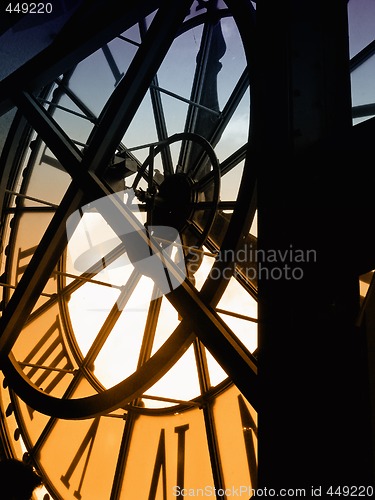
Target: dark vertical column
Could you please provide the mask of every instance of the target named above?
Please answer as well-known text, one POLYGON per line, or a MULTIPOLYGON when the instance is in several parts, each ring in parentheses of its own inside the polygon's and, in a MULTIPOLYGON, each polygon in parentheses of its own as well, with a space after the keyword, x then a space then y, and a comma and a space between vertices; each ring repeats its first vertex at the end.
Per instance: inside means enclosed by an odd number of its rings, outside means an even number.
POLYGON ((259 168, 259 245, 261 250, 258 254, 260 331, 259 374, 262 394, 259 415, 259 487, 306 488, 307 495, 315 488, 334 486, 368 485, 371 480, 371 456, 369 426, 369 408, 364 335, 355 325, 359 304, 357 277, 351 257, 348 237, 352 229, 348 217, 353 209, 346 169, 342 162, 351 128, 351 109, 346 8, 346 1, 326 1, 302 2, 298 0, 278 1, 269 0, 257 3, 258 43, 254 109, 254 140, 259 168))

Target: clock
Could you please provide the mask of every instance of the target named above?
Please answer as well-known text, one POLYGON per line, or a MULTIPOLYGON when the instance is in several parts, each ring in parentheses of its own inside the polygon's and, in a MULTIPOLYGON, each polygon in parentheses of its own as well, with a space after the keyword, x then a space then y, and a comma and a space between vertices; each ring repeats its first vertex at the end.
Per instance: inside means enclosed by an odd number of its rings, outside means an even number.
POLYGON ((44 498, 132 498, 165 499, 203 494, 224 498, 235 495, 248 499, 256 484, 257 336, 256 226, 255 169, 251 160, 250 107, 254 6, 250 1, 131 2, 110 12, 109 3, 78 7, 50 44, 1 81, 1 110, 16 109, 1 156, 1 353, 2 387, 1 391, 2 429, 5 455, 28 459, 44 477, 44 498), (81 33, 72 29, 76 24, 89 27, 81 33))

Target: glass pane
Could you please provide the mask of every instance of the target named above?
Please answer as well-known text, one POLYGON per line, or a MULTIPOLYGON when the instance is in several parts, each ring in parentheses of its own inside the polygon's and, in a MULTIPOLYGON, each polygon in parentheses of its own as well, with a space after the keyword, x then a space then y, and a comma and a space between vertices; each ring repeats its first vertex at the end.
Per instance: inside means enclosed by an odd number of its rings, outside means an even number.
POLYGON ((256 414, 253 409, 240 394, 237 387, 233 386, 220 396, 213 407, 218 439, 220 456, 223 469, 224 479, 226 487, 238 492, 238 498, 248 499, 251 495, 251 488, 255 488, 255 480, 257 445, 256 429, 255 425, 250 425, 249 421, 256 422, 256 414))
MULTIPOLYGON (((353 111, 354 117, 356 112, 356 107, 375 103, 375 93, 373 83, 375 76, 375 56, 373 56, 365 61, 351 73, 352 95, 352 105, 354 109, 353 111)), ((375 109, 367 110, 366 115, 354 119, 354 124, 369 118, 375 114, 375 109)))
POLYGON ((17 416, 22 434, 29 445, 34 446, 48 422, 51 418, 32 409, 24 403, 21 399, 16 396, 14 396, 15 407, 17 408, 17 416))
POLYGON ((48 471, 51 481, 64 500, 74 500, 78 498, 89 499, 109 499, 124 426, 124 420, 105 416, 93 420, 73 421, 62 420, 56 421, 50 431, 48 440, 44 442, 41 450, 40 459, 41 466, 48 471), (59 458, 56 460, 57 453, 59 458))
POLYGON ((352 57, 374 40, 375 3, 371 0, 350 0, 348 3, 349 37, 350 53, 350 57, 352 57))
MULTIPOLYGON (((191 346, 175 365, 171 369, 171 370, 146 392, 146 395, 158 396, 180 400, 188 401, 200 395, 199 381, 198 379, 197 368, 193 346, 191 346)), ((145 398, 145 405, 148 407, 155 407, 165 406, 159 401, 151 401, 145 398)))
POLYGON ((238 281, 232 277, 218 305, 218 309, 220 309, 234 313, 240 316, 244 315, 250 319, 244 319, 240 317, 236 317, 221 313, 220 314, 227 324, 246 347, 252 352, 257 348, 257 323, 251 320, 257 318, 257 302, 245 290, 238 282, 238 281))

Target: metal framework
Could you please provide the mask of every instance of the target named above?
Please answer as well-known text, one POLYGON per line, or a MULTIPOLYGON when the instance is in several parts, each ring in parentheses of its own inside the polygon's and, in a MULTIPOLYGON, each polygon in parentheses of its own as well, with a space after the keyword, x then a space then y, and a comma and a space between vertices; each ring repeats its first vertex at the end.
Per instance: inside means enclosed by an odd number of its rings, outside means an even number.
MULTIPOLYGON (((0 83, 0 114, 17 107, 20 113, 10 132, 1 164, 3 179, 11 179, 11 170, 20 160, 19 146, 29 142, 29 122, 74 180, 58 208, 45 203, 44 211, 55 211, 47 231, 1 317, 0 364, 14 388, 30 406, 47 408, 53 416, 33 449, 36 455, 59 417, 90 418, 131 403, 123 433, 111 497, 118 498, 137 415, 145 411, 137 404, 142 393, 183 354, 188 345, 193 344, 202 396, 190 401, 173 400, 182 409, 202 404, 215 486, 219 489, 225 485, 214 420, 207 363, 203 350, 206 346, 260 416, 259 487, 339 486, 344 483, 370 485, 374 479, 371 400, 366 338, 373 333, 373 285, 361 310, 357 278, 375 267, 371 228, 374 212, 372 200, 373 173, 368 164, 374 128, 374 118, 353 127, 351 118, 369 116, 374 110, 374 104, 350 107, 350 73, 374 55, 374 41, 349 61, 347 41, 347 2, 318 1, 308 6, 297 0, 268 0, 257 4, 255 30, 253 4, 244 0, 225 1, 240 30, 248 64, 221 112, 214 103, 215 93, 204 94, 205 85, 215 86, 214 69, 206 70, 212 61, 219 61, 220 43, 213 49, 214 26, 206 24, 199 55, 202 71, 195 74, 190 100, 162 87, 155 75, 175 37, 209 15, 203 14, 181 26, 192 1, 131 1, 119 12, 118 1, 83 2, 51 45, 0 83), (304 279, 248 280, 243 270, 256 266, 253 261, 240 264, 217 261, 219 271, 232 264, 232 273, 247 292, 259 300, 259 350, 252 354, 236 338, 219 313, 239 315, 217 307, 228 282, 208 280, 199 292, 189 280, 166 297, 184 319, 157 353, 150 357, 161 301, 155 300, 147 315, 147 334, 142 345, 137 374, 92 398, 70 399, 82 373, 88 376, 90 366, 119 312, 113 309, 89 355, 79 362, 80 375, 74 379, 62 402, 30 387, 21 370, 7 357, 66 246, 65 226, 68 216, 85 202, 114 192, 105 173, 116 151, 116 160, 131 158, 152 192, 153 154, 162 154, 166 172, 173 172, 169 145, 175 140, 168 136, 161 95, 168 95, 190 106, 183 133, 180 159, 194 158, 198 169, 204 165, 190 134, 202 134, 214 149, 250 84, 251 98, 251 140, 197 182, 196 189, 203 190, 245 158, 244 175, 236 201, 221 202, 216 195, 208 202, 191 198, 201 209, 233 210, 232 219, 216 219, 205 229, 194 226, 211 255, 254 243, 248 229, 257 207, 259 212, 259 247, 265 251, 317 250, 317 261, 303 263, 304 279), (68 87, 69 79, 78 62, 101 47, 117 86, 100 116, 96 116, 68 87), (149 89, 159 142, 150 144, 150 156, 144 164, 136 163, 135 153, 120 142, 145 94, 149 89), (159 9, 149 29, 141 26, 141 42, 129 69, 122 75, 106 43, 155 10, 159 9), (53 109, 60 108, 59 93, 69 96, 78 108, 80 117, 95 124, 87 144, 75 144, 53 120, 53 109), (349 221, 355 221, 357 236, 349 251, 342 241, 348 238, 349 221), (36 94, 49 85, 58 85, 56 95, 36 94), (344 156, 353 162, 348 174, 338 158, 344 156)), ((95 280, 96 266, 66 287, 60 279, 61 297, 82 285, 82 280, 95 280)), ((0 185, 0 200, 3 205, 14 193, 11 183, 0 185)), ((137 226, 133 214, 116 205, 116 214, 137 226)), ((21 205, 7 208, 3 215, 27 210, 21 205)), ((275 268, 274 262, 262 263, 270 275, 275 268)), ((244 425, 253 428, 248 415, 243 415, 244 425)), ((203 9, 217 3, 200 1, 203 9)), ((128 285, 136 282, 139 276, 133 275, 128 285)), ((245 311, 244 319, 254 321, 245 311)), ((164 460, 160 446, 159 463, 164 460)), ((250 471, 255 484, 255 468, 250 471)), ((249 457, 254 449, 248 444, 249 457)), ((218 390, 226 389, 228 380, 218 390)))
MULTIPOLYGON (((225 488, 213 407, 215 398, 234 382, 255 409, 258 403, 256 358, 238 339, 221 317, 220 313, 254 322, 253 318, 216 308, 230 278, 205 283, 200 292, 189 279, 166 296, 183 320, 161 348, 150 356, 161 305, 160 298, 151 302, 136 373, 106 391, 89 371, 120 313, 118 306, 112 309, 87 355, 83 358, 78 355, 64 300, 85 281, 101 284, 95 277, 100 267, 100 262, 66 286, 65 278, 69 275, 59 261, 66 245, 66 219, 85 202, 113 194, 113 181, 108 176, 108 166, 113 162, 129 158, 135 162, 139 177, 148 182, 147 202, 155 186, 152 181, 154 155, 161 154, 166 174, 173 176, 170 148, 175 142, 182 142, 179 165, 188 160, 195 166, 191 176, 201 175, 194 185, 186 183, 191 191, 208 193, 204 199, 193 193, 189 194, 192 211, 204 211, 204 222, 189 225, 190 236, 199 248, 205 244, 210 255, 234 249, 249 236, 249 228, 255 212, 255 171, 246 161, 240 191, 236 200, 220 202, 219 197, 220 178, 245 160, 250 145, 242 146, 219 165, 213 151, 249 86, 250 69, 244 70, 221 112, 215 103, 215 68, 210 66, 223 55, 213 42, 221 33, 214 33, 210 10, 181 25, 192 1, 168 2, 129 2, 122 13, 99 2, 81 5, 51 45, 0 83, 0 109, 3 114, 15 106, 18 110, 3 153, 1 199, 5 205, 19 193, 13 186, 12 171, 21 161, 19 144, 29 147, 31 129, 39 135, 33 143, 29 164, 36 160, 32 154, 45 142, 55 157, 54 166, 69 173, 72 182, 59 206, 20 193, 20 201, 4 210, 3 217, 28 212, 22 201, 42 202, 40 213, 52 212, 53 216, 19 283, 11 295, 6 272, 2 279, 5 286, 0 345, 1 367, 12 390, 32 407, 52 416, 36 443, 25 443, 35 459, 60 418, 84 419, 94 417, 92 432, 100 415, 111 417, 111 410, 126 408, 126 421, 111 496, 118 497, 135 422, 142 413, 160 415, 199 406, 203 411, 206 435, 215 487, 219 490, 225 488), (184 132, 176 136, 168 136, 161 98, 167 91, 161 88, 155 75, 177 34, 201 24, 206 24, 199 56, 201 60, 192 87, 190 100, 168 93, 189 105, 184 132), (47 310, 50 304, 59 303, 72 357, 70 361, 68 350, 59 354, 67 363, 34 363, 30 357, 17 364, 10 353, 22 329, 47 310), (194 350, 201 395, 189 402, 172 398, 154 398, 178 405, 170 410, 143 410, 140 399, 145 390, 169 370, 191 344, 194 350), (97 117, 68 86, 76 63, 102 46, 103 52, 117 85, 101 114, 97 117), (134 149, 126 149, 121 140, 144 96, 150 90, 158 142, 149 145, 150 155, 143 164, 137 163, 134 149), (149 28, 144 28, 136 54, 125 74, 121 75, 106 43, 140 19, 146 18, 157 6, 157 12, 149 28), (80 111, 71 114, 94 124, 88 141, 84 144, 74 142, 57 123, 54 117, 55 109, 70 113, 68 108, 59 104, 61 96, 68 96, 80 111), (212 390, 205 349, 206 347, 230 377, 212 390), (36 303, 53 273, 58 275, 59 290, 35 311, 36 303), (36 388, 25 374, 44 371, 55 376, 45 391, 36 388), (96 395, 77 399, 72 397, 83 376, 97 391, 96 395), (62 399, 52 397, 49 392, 65 376, 72 377, 62 399), (233 213, 232 217, 213 218, 224 209, 233 213), (90 29, 76 31, 72 26, 89 23, 90 29), (207 156, 213 169, 204 164, 207 156), (56 88, 51 97, 50 87, 56 88)), ((220 12, 223 17, 233 15, 236 19, 246 54, 251 59, 250 39, 255 32, 248 32, 248 21, 254 13, 250 2, 228 2, 228 7, 220 12)), ((124 219, 142 236, 139 225, 133 214, 114 200, 108 223, 116 230, 124 219)), ((229 266, 243 288, 256 297, 256 286, 246 278, 241 267, 232 262, 219 259, 216 265, 218 272, 229 266)), ((253 441, 247 438, 245 443, 253 485, 256 481, 253 441)), ((121 293, 121 301, 126 302, 140 277, 135 271, 121 293)), ((240 401, 241 419, 256 433, 256 426, 240 401)), ((106 259, 115 259, 127 244, 126 238, 106 259)), ((178 481, 183 482, 183 470, 179 461, 178 481)), ((11 240, 7 253, 16 251, 15 242, 11 240)), ((14 395, 13 406, 21 411, 14 395)), ((176 175, 187 176, 182 169, 176 175)), ((158 454, 157 462, 165 460, 158 454)), ((27 170, 23 176, 27 184, 27 170)))

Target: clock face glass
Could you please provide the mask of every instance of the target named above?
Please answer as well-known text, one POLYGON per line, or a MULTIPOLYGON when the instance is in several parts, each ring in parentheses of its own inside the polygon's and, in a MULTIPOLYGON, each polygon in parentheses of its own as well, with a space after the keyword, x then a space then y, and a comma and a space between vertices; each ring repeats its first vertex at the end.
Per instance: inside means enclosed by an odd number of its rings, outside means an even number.
POLYGON ((252 374, 256 364, 257 335, 256 214, 253 197, 251 161, 247 158, 250 126, 250 71, 239 12, 251 18, 255 13, 252 3, 244 1, 231 12, 231 2, 190 2, 188 9, 175 6, 176 23, 167 20, 162 6, 156 9, 153 2, 144 2, 146 8, 124 17, 122 28, 58 75, 35 95, 20 92, 14 103, 17 109, 1 159, 3 178, 1 233, 2 245, 1 265, 3 346, 10 354, 2 363, 1 410, 4 416, 3 431, 7 454, 27 457, 45 478, 45 487, 36 493, 37 498, 130 498, 169 499, 187 495, 248 498, 256 484, 257 426, 251 388, 240 387, 233 378, 238 359, 252 374))
MULTIPOLYGON (((375 113, 375 109, 374 105, 375 97, 374 89, 371 83, 374 77, 374 63, 375 57, 373 47, 373 42, 374 38, 372 28, 375 17, 375 4, 366 0, 359 2, 348 2, 348 28, 349 34, 348 41, 348 45, 350 61, 350 82, 351 88, 352 122, 353 126, 374 118, 375 113)), ((366 299, 374 273, 374 269, 359 276, 359 284, 361 304, 365 307, 366 299)), ((362 194, 362 200, 367 197, 362 194)))

